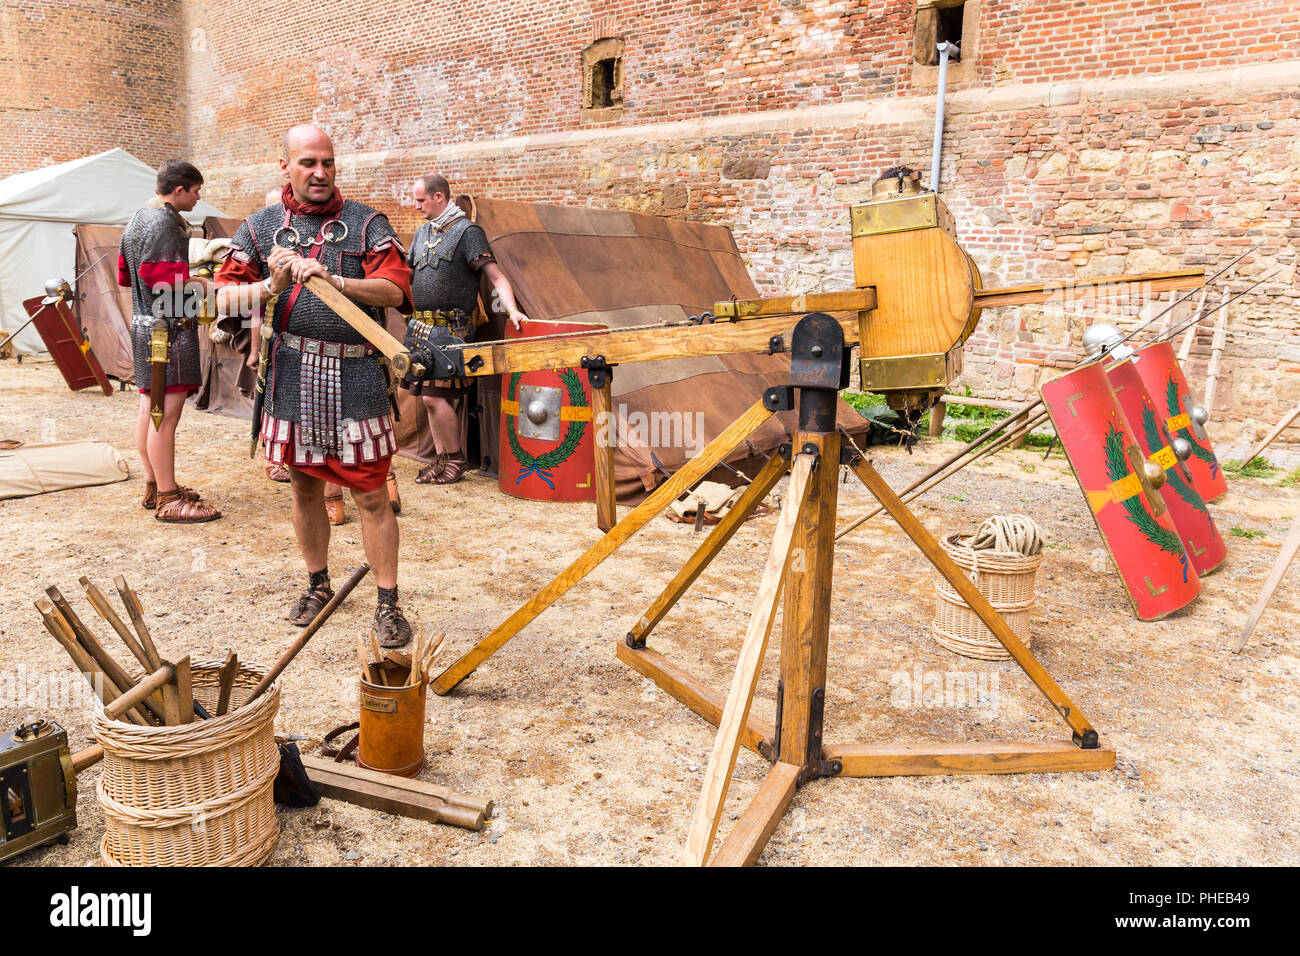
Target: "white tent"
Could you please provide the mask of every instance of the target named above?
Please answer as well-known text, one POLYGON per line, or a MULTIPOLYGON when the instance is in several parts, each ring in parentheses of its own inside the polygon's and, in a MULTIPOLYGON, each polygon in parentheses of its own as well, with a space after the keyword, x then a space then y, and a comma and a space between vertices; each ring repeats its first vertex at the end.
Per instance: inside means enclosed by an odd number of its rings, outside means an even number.
MULTIPOLYGON (((156 171, 120 147, 97 154, 0 179, 0 331, 13 330, 29 318, 22 306, 23 300, 42 294, 47 279, 74 277, 75 239, 72 230, 78 224, 125 225, 136 211, 155 195, 156 171)), ((39 336, 29 327, 14 342, 16 352, 45 351, 39 336)), ((222 212, 202 201, 185 218, 199 226, 207 216, 221 216, 222 212)))

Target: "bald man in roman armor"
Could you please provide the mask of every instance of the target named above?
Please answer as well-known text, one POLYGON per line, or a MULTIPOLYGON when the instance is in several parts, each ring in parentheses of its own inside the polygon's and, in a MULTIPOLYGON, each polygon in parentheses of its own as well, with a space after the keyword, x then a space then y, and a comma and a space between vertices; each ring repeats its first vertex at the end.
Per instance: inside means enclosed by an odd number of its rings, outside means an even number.
POLYGON ((229 254, 216 279, 221 309, 228 314, 263 312, 274 333, 261 433, 267 460, 289 468, 294 529, 308 572, 307 588, 288 614, 294 624, 307 624, 333 595, 327 567, 330 526, 323 501, 327 482, 349 488, 360 513, 364 548, 379 587, 375 627, 382 645, 395 648, 409 642, 412 630, 397 600, 398 528, 385 485, 391 458, 397 449, 390 400, 389 372, 380 353, 304 285, 310 277, 322 277, 383 326, 385 307, 410 312, 410 275, 403 249, 386 217, 371 207, 342 197, 335 184, 334 150, 329 136, 317 126, 299 125, 285 133, 280 166, 286 180, 279 202, 250 214, 233 238, 229 254))

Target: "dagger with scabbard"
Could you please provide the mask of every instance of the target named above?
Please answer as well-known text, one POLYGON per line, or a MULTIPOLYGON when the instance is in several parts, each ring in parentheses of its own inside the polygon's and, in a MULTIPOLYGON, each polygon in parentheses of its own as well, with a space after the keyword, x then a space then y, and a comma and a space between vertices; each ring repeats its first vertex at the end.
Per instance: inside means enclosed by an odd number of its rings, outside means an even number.
POLYGON ((255 458, 260 434, 262 412, 264 405, 267 382, 267 370, 269 366, 271 343, 274 336, 274 314, 278 296, 273 295, 265 301, 263 319, 260 329, 260 336, 258 366, 254 395, 251 428, 250 459, 255 458))

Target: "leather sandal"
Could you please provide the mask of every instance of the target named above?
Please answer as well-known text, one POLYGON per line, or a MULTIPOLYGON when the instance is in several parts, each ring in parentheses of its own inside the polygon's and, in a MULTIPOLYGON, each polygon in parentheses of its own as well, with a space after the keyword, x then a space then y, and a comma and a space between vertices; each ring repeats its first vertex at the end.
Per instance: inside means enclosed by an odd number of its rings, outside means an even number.
POLYGON ((395 474, 390 470, 386 479, 386 486, 390 505, 394 514, 399 514, 401 510, 401 499, 395 474))
POLYGON ((461 451, 448 456, 440 473, 433 479, 433 483, 441 485, 451 484, 460 481, 468 465, 467 459, 461 451))
POLYGON ((297 626, 304 626, 310 624, 334 595, 333 589, 319 587, 309 589, 300 597, 285 617, 297 626))
POLYGON ((379 604, 376 610, 374 623, 379 646, 386 648, 394 648, 403 646, 410 642, 412 637, 412 628, 399 607, 389 604, 379 604))
POLYGON ((425 484, 434 483, 442 471, 445 466, 447 456, 443 453, 439 453, 432 462, 428 464, 420 471, 415 479, 416 483, 425 484))
POLYGON ((222 511, 199 500, 192 500, 184 496, 180 490, 158 492, 155 520, 168 523, 202 523, 222 518, 222 511))
POLYGON ((267 479, 277 482, 290 482, 290 477, 288 468, 282 464, 271 462, 266 465, 265 470, 267 479))
POLYGON ((336 495, 328 495, 324 497, 325 510, 330 524, 336 526, 344 524, 346 520, 346 516, 342 493, 336 495))
MULTIPOLYGON (((156 482, 146 482, 146 491, 141 503, 146 510, 154 510, 157 505, 158 494, 156 482)), ((178 486, 177 490, 185 501, 198 502, 201 496, 198 492, 191 488, 184 486, 178 486)))

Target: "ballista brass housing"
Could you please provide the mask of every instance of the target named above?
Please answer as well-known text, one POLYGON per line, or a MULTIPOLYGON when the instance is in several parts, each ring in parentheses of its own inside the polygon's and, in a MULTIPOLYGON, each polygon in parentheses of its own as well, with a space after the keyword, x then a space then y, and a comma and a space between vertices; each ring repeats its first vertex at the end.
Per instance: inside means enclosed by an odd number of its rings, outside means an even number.
POLYGON ((876 288, 877 308, 860 314, 861 388, 884 395, 892 408, 914 412, 924 411, 961 371, 961 345, 975 329, 981 312, 974 307, 974 291, 982 287, 982 278, 973 261, 957 243, 951 214, 936 193, 922 191, 916 178, 886 179, 874 184, 871 200, 850 207, 855 286, 876 288))

